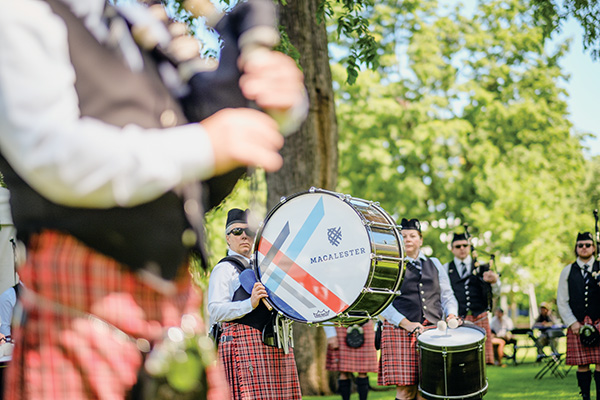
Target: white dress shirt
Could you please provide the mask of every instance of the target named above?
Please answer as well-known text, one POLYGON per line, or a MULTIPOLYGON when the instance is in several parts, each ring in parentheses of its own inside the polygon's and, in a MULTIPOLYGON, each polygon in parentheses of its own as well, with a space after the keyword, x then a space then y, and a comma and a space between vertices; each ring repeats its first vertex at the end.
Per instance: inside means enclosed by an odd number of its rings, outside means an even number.
MULTIPOLYGON (((557 291, 557 308, 563 323, 568 327, 578 320, 573 313, 569 305, 569 301, 568 278, 571 270, 572 264, 565 266, 561 272, 559 279, 557 291)), ((587 270, 591 272, 591 268, 596 258, 593 257, 585 264, 579 257, 576 261, 580 268, 587 264, 590 269, 587 270)), ((582 277, 583 275, 583 271, 581 271, 582 277)))
POLYGON ((498 319, 495 315, 490 322, 490 329, 494 332, 496 336, 506 338, 508 334, 514 327, 513 321, 507 316, 503 314, 502 320, 498 319))
MULTIPOLYGON (((440 298, 442 307, 446 316, 451 314, 458 315, 458 303, 454 295, 448 275, 447 270, 443 268, 441 263, 436 257, 431 257, 430 259, 438 270, 438 277, 440 289, 440 298)), ((394 325, 398 326, 406 317, 398 311, 391 303, 381 314, 387 321, 394 325)), ((427 259, 423 252, 419 252, 418 259, 422 262, 427 259)), ((406 257, 407 261, 413 261, 411 257, 406 257)), ((410 321, 414 323, 418 321, 410 321)))
MULTIPOLYGON (((239 273, 235 265, 228 261, 219 263, 215 266, 210 275, 208 289, 208 299, 209 327, 218 322, 230 321, 241 317, 247 314, 253 310, 250 298, 240 301, 232 301, 235 292, 241 285, 239 277, 239 273)), ((235 255, 245 258, 250 263, 249 259, 229 249, 228 256, 235 255)))

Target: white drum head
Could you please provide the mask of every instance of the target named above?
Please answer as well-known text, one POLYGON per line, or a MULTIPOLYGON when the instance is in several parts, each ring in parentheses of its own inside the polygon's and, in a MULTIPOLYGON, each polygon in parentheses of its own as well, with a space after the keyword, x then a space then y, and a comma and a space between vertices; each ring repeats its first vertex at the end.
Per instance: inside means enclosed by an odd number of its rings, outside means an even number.
POLYGON ((418 336, 418 341, 425 344, 436 346, 453 347, 472 344, 479 342, 484 338, 484 333, 477 329, 463 326, 459 326, 458 328, 454 329, 441 330, 435 329, 429 329, 418 336))
POLYGON ((371 242, 367 231, 358 212, 349 204, 336 196, 321 192, 301 194, 291 198, 274 210, 267 219, 255 243, 255 258, 259 278, 269 293, 269 299, 277 309, 290 318, 302 322, 315 323, 330 320, 348 308, 357 299, 366 283, 370 270, 371 242))

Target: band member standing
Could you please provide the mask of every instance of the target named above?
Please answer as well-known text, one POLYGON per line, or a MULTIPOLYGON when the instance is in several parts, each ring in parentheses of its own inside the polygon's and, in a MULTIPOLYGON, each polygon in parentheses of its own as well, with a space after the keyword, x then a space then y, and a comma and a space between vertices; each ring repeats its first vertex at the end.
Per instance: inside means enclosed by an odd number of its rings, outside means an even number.
MULTIPOLYGON (((276 171, 283 161, 277 151, 284 143, 272 117, 251 108, 223 109, 198 123, 189 123, 173 88, 179 74, 167 60, 135 41, 141 37, 129 30, 135 26, 105 0, 25 0, 16 2, 0 0, 0 128, 1 170, 11 194, 12 215, 19 238, 27 244, 27 260, 18 272, 27 289, 19 296, 27 312, 24 326, 14 328, 17 343, 9 369, 5 399, 69 399, 142 397, 133 385, 140 382, 142 354, 151 343, 159 345, 167 329, 184 323, 205 335, 199 311, 201 297, 192 284, 187 260, 193 250, 202 251, 202 200, 213 193, 199 193, 200 182, 249 164, 276 171)), ((239 89, 260 106, 286 112, 305 101, 303 80, 293 60, 279 53, 266 51, 264 58, 247 60, 239 89)), ((138 34, 158 32, 170 43, 168 30, 141 5, 128 15, 152 24, 152 29, 139 29, 138 34)), ((215 381, 209 375, 209 398, 223 398, 213 391, 215 381)))
POLYGON ((486 364, 494 364, 493 346, 491 340, 491 333, 488 316, 491 305, 491 296, 500 294, 500 281, 497 273, 488 270, 480 274, 473 274, 474 266, 470 251, 470 245, 467 236, 463 234, 454 233, 451 245, 451 250, 454 256, 453 260, 443 266, 447 272, 456 298, 458 302, 460 318, 472 322, 486 331, 485 354, 486 364))
POLYGON ((400 289, 401 293, 381 315, 386 319, 382 330, 381 351, 378 375, 378 385, 397 385, 397 400, 409 400, 422 397, 417 392, 419 368, 417 350, 417 335, 425 330, 436 326, 437 322, 444 319, 449 320, 456 318, 458 311, 458 304, 451 287, 447 273, 437 258, 426 257, 421 250, 423 243, 420 222, 416 219, 407 220, 403 218, 401 222, 401 233, 404 240, 407 264, 404 278, 400 289))
POLYGON ((228 246, 228 255, 217 264, 210 275, 208 291, 208 308, 211 324, 220 323, 220 333, 216 335, 219 357, 225 367, 225 372, 234 400, 250 399, 281 400, 300 400, 301 396, 294 356, 291 348, 288 354, 281 348, 269 346, 263 343, 263 330, 272 320, 274 311, 269 311, 261 299, 267 297, 266 288, 259 282, 255 283, 250 294, 245 291, 240 281, 240 272, 249 267, 254 235, 248 228, 248 211, 234 208, 228 212, 226 227, 226 239, 228 246))
POLYGON ((563 269, 560 275, 557 293, 557 305, 560 316, 564 324, 568 327, 567 334, 567 340, 566 365, 578 365, 577 380, 583 400, 590 399, 590 392, 592 376, 589 364, 595 364, 594 378, 596 386, 596 398, 600 397, 600 372, 597 367, 600 362, 600 344, 592 347, 584 346, 579 338, 583 325, 593 325, 596 330, 600 329, 600 286, 591 273, 599 273, 599 265, 594 256, 596 249, 592 234, 587 232, 577 234, 575 249, 576 261, 563 269))
MULTIPOLYGON (((370 387, 367 372, 377 372, 377 352, 374 341, 374 324, 370 321, 360 326, 352 326, 348 328, 342 327, 334 327, 328 326, 324 327, 328 344, 326 360, 326 369, 332 371, 339 371, 338 391, 343 400, 350 400, 353 372, 357 373, 356 383, 359 400, 367 400, 370 387), (357 347, 347 340, 349 330, 356 330, 356 335, 362 334, 363 339, 362 343, 357 347)), ((352 331, 350 335, 355 334, 352 331)))

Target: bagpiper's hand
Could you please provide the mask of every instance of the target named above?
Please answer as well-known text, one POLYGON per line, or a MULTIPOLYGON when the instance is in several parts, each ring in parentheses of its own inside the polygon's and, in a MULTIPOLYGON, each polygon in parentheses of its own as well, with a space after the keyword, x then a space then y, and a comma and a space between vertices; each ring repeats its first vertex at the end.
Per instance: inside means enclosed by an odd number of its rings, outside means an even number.
POLYGON ((213 175, 219 175, 241 166, 261 167, 270 173, 277 170, 283 165, 283 159, 278 152, 284 144, 284 140, 280 133, 276 122, 266 114, 257 110, 245 108, 227 109, 221 110, 202 121, 201 124, 208 134, 213 150, 215 171, 213 175))
POLYGON ((576 334, 577 336, 579 333, 581 328, 581 324, 577 321, 576 321, 568 328, 571 329, 572 333, 576 334))
POLYGON ((497 282, 498 278, 498 274, 492 271, 485 271, 483 274, 483 280, 488 283, 493 284, 497 282))
POLYGON ((306 93, 303 74, 299 69, 294 60, 280 52, 263 49, 252 54, 243 65, 243 74, 240 80, 240 88, 247 99, 255 101, 258 106, 265 110, 285 111, 301 103, 306 93))

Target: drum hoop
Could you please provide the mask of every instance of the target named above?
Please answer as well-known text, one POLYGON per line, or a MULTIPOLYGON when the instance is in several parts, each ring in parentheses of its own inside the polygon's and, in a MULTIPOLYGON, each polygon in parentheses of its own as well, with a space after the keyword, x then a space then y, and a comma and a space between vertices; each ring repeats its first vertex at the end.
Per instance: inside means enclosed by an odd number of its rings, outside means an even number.
MULTIPOLYGON (((388 223, 396 238, 400 252, 401 260, 399 264, 401 279, 397 280, 394 291, 398 291, 402 283, 404 261, 404 242, 397 225, 393 219, 378 203, 323 189, 312 187, 308 190, 295 193, 281 198, 278 204, 273 207, 268 213, 259 227, 256 233, 253 244, 253 269, 257 282, 261 282, 258 266, 258 250, 262 234, 268 222, 277 211, 285 204, 297 197, 307 194, 311 194, 320 193, 329 195, 337 198, 348 205, 358 216, 362 222, 369 239, 369 246, 371 255, 374 255, 373 242, 371 235, 372 229, 364 222, 368 222, 362 213, 358 211, 356 207, 349 202, 353 200, 361 201, 374 207, 385 219, 388 223)), ((300 323, 322 325, 336 320, 345 313, 342 312, 327 320, 316 322, 309 322, 297 319, 284 313, 285 317, 300 323)), ((369 272, 362 288, 369 286, 373 278, 374 272, 373 260, 369 268, 369 272)), ((351 310, 354 304, 360 301, 365 294, 360 293, 353 303, 348 306, 347 310, 351 310)), ((384 309, 393 301, 394 296, 390 296, 386 303, 379 308, 384 309)), ((277 306, 267 297, 265 299, 269 305, 280 312, 277 306)), ((373 319, 373 316, 365 315, 364 320, 373 319)), ((356 320, 351 323, 357 323, 356 320)))
POLYGON ((481 389, 475 392, 470 393, 465 395, 454 396, 450 395, 444 395, 442 396, 434 394, 429 393, 422 389, 420 383, 418 389, 423 395, 428 396, 435 399, 454 400, 460 400, 469 399, 474 396, 478 396, 487 393, 488 387, 488 381, 486 377, 485 382, 485 386, 481 389))
POLYGON ((486 334, 485 329, 475 325, 471 325, 465 326, 463 325, 459 327, 473 329, 483 334, 482 338, 476 341, 471 343, 461 344, 453 346, 443 344, 439 345, 428 343, 422 341, 417 337, 418 350, 420 348, 429 350, 434 352, 445 353, 450 353, 461 352, 465 350, 470 350, 480 348, 482 348, 485 342, 486 338, 486 334))

